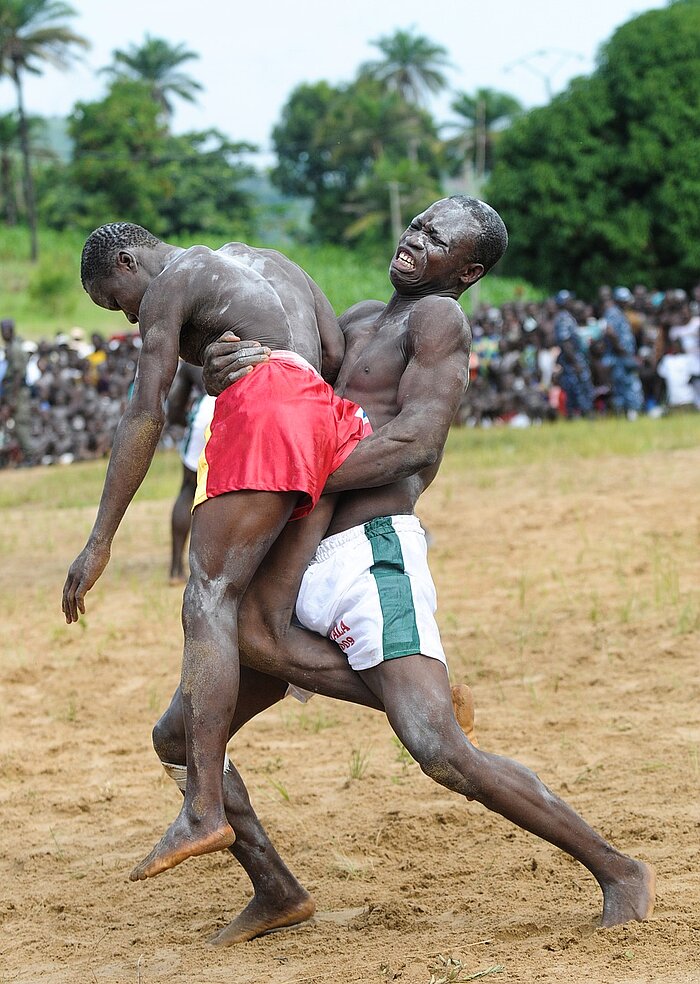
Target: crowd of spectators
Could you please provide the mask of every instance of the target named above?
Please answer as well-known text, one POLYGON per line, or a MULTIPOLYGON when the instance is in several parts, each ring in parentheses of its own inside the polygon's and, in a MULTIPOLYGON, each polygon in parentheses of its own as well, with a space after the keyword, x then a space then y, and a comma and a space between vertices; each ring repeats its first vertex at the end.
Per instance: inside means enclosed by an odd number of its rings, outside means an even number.
MULTIPOLYGON (((689 295, 681 289, 654 293, 641 286, 601 288, 596 303, 579 300, 568 289, 541 303, 512 302, 499 307, 480 307, 472 317, 473 341, 469 384, 459 415, 459 423, 472 426, 506 425, 520 428, 561 417, 619 414, 634 420, 641 412, 657 417, 676 407, 700 408, 700 285, 689 295)), ((114 335, 107 339, 95 332, 88 341, 80 327, 56 336, 52 342, 32 343, 20 339, 10 318, 1 322, 0 373, 0 466, 67 463, 106 455, 111 447, 114 431, 131 392, 140 346, 139 334, 114 335)))
POLYGON ((112 336, 107 340, 95 332, 89 342, 81 328, 73 328, 69 333, 57 335, 52 342, 35 343, 21 340, 11 319, 5 319, 0 326, 4 348, 0 350, 0 466, 66 463, 103 456, 109 452, 116 427, 126 404, 134 378, 140 345, 140 336, 129 334, 112 336))
POLYGON ((473 339, 469 386, 459 414, 460 423, 475 426, 507 425, 521 427, 560 417, 623 415, 632 420, 643 413, 658 417, 676 407, 700 408, 700 284, 689 296, 684 290, 650 291, 643 287, 602 287, 595 303, 578 299, 567 289, 540 303, 508 303, 499 308, 481 306, 472 317, 473 339))

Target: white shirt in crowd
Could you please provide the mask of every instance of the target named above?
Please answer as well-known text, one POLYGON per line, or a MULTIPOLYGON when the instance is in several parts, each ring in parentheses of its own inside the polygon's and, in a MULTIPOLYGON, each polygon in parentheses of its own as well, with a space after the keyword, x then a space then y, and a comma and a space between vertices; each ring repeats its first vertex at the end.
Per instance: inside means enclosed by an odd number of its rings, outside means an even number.
POLYGON ((666 384, 668 402, 670 406, 680 406, 694 404, 694 390, 690 380, 693 373, 694 358, 685 353, 669 354, 662 357, 657 366, 657 372, 664 380, 666 384))

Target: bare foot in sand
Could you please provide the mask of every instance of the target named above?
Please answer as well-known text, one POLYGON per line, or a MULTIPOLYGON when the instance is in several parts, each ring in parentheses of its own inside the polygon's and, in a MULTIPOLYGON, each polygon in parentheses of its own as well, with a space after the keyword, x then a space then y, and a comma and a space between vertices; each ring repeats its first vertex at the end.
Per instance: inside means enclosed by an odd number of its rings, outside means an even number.
POLYGON ((475 734, 474 725, 474 701, 472 692, 470 687, 464 684, 456 684, 451 687, 451 697, 455 716, 460 727, 468 739, 475 747, 479 747, 475 734))
POLYGON ((214 825, 207 825, 201 820, 194 822, 182 810, 158 843, 144 860, 133 869, 129 877, 133 881, 146 879, 174 867, 188 858, 225 849, 235 841, 234 831, 225 820, 214 825))
POLYGON ((650 865, 629 858, 629 871, 615 882, 601 886, 604 894, 604 905, 601 926, 610 927, 632 921, 644 921, 650 917, 654 909, 656 876, 655 871, 650 865))
POLYGON ((256 895, 240 914, 231 922, 209 939, 209 943, 214 946, 225 946, 248 941, 275 930, 298 925, 311 918, 315 912, 315 902, 309 894, 299 887, 299 894, 292 898, 269 897, 265 899, 256 895))

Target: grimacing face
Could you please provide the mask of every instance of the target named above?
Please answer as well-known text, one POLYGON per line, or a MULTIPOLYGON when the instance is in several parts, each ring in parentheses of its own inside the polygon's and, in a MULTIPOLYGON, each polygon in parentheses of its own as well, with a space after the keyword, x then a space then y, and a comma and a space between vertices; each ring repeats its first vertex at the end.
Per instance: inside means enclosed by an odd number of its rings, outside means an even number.
POLYGON ((413 289, 423 287, 448 287, 455 283, 461 270, 471 262, 471 250, 474 233, 473 220, 460 204, 444 198, 416 216, 401 237, 395 254, 390 265, 390 280, 399 293, 410 293, 413 289))

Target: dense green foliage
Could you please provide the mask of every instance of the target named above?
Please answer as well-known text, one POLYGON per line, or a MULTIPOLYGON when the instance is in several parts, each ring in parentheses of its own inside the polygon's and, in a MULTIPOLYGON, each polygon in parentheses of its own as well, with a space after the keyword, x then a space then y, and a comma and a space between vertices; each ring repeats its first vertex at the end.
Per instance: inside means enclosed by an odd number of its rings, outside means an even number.
POLYGON ((678 0, 666 8, 645 13, 622 26, 602 49, 597 69, 591 77, 578 79, 549 105, 519 118, 503 137, 488 190, 489 200, 506 218, 511 238, 505 269, 551 288, 566 286, 588 293, 604 282, 689 286, 697 282, 700 265, 700 1, 678 0))
POLYGON ((74 228, 87 231, 106 221, 121 220, 137 221, 162 237, 206 233, 232 239, 250 233, 251 200, 240 184, 253 172, 241 159, 251 145, 232 143, 215 130, 173 136, 147 82, 118 79, 112 83, 104 99, 90 103, 77 103, 68 123, 73 146, 72 160, 66 167, 57 162, 40 173, 40 209, 46 224, 57 229, 74 228))
POLYGON ((509 225, 510 245, 501 270, 550 290, 566 286, 588 295, 604 282, 688 287, 697 281, 700 268, 700 0, 677 0, 623 24, 601 50, 595 73, 575 80, 547 106, 524 113, 511 95, 488 89, 451 94, 452 123, 438 124, 425 105, 426 95, 445 89, 448 52, 411 28, 374 40, 378 58, 359 67, 354 79, 334 85, 326 81, 303 83, 291 92, 271 136, 278 160, 270 175, 281 197, 265 196, 248 163, 254 148, 215 131, 174 135, 169 126, 173 98, 194 99, 202 87, 182 69, 199 56, 184 45, 152 37, 113 53, 112 63, 103 70, 110 81, 102 99, 78 102, 67 120, 67 133, 53 157, 40 148, 49 129, 28 121, 21 102, 23 73, 40 72, 47 61, 65 65, 86 42, 69 25, 75 11, 60 0, 0 0, 0 72, 16 82, 18 111, 0 116, 0 221, 40 228, 84 232, 114 218, 138 221, 166 239, 218 241, 235 238, 328 244, 361 250, 360 265, 388 253, 398 230, 449 186, 457 191, 480 188, 509 225))
POLYGON ((59 0, 3 0, 0 10, 0 78, 7 75, 15 85, 17 104, 18 135, 23 164, 24 204, 30 233, 32 259, 36 260, 38 253, 37 222, 28 120, 24 109, 23 84, 25 73, 41 74, 46 62, 60 68, 67 68, 77 50, 88 48, 88 41, 70 29, 67 23, 75 14, 73 8, 59 0))
POLYGON ((311 225, 319 239, 335 242, 350 241, 361 232, 371 231, 370 238, 385 241, 390 238, 389 180, 399 181, 405 214, 408 218, 439 194, 442 153, 435 124, 428 113, 372 79, 361 77, 352 83, 332 88, 327 82, 301 85, 293 91, 283 110, 281 120, 273 131, 273 142, 279 162, 271 177, 286 194, 308 196, 312 201, 311 225), (375 221, 365 228, 356 226, 358 216, 365 214, 368 208, 375 212, 375 221), (377 215, 376 203, 378 190, 382 200, 382 208, 377 215))

